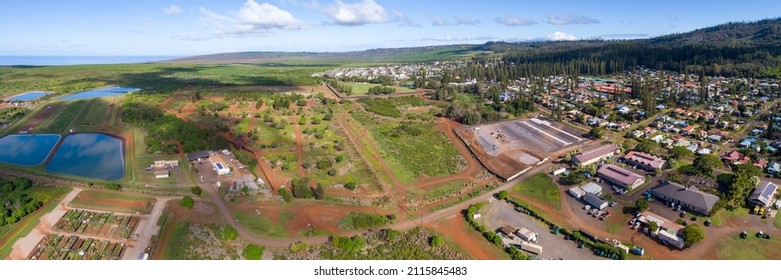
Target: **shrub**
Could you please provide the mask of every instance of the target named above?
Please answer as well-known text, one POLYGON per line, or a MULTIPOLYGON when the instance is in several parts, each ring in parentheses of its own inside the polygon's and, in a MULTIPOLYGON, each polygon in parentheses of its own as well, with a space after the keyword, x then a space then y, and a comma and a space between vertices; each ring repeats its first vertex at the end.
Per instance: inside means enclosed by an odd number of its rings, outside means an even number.
POLYGON ((199 196, 202 194, 202 189, 198 186, 196 186, 191 188, 191 191, 194 195, 199 196))
POLYGON ((244 248, 243 253, 245 259, 248 260, 260 260, 263 254, 265 248, 254 244, 249 244, 244 248))
POLYGON ((437 234, 433 236, 432 236, 429 241, 429 245, 433 247, 438 247, 443 245, 444 243, 444 239, 441 235, 437 234))
POLYGON ((334 169, 329 169, 327 172, 328 175, 331 176, 335 176, 337 175, 337 171, 334 169))
POLYGON ((498 199, 504 200, 505 198, 506 200, 509 195, 508 191, 504 190, 500 191, 497 195, 498 199))
POLYGON ((237 230, 227 223, 224 227, 220 237, 221 240, 234 240, 238 237, 238 233, 237 230))
POLYGON ((280 195, 285 202, 291 202, 293 197, 292 196, 287 190, 288 189, 281 188, 283 189, 279 189, 278 194, 279 195, 280 195))
POLYGON ((114 190, 120 190, 121 188, 121 186, 119 184, 115 183, 107 183, 109 184, 105 184, 104 187, 105 189, 114 190))
POLYGON ((189 209, 193 208, 194 204, 194 200, 189 196, 184 196, 180 201, 179 205, 184 208, 188 208, 189 209))
POLYGON ((357 187, 356 183, 354 182, 347 182, 344 186, 345 188, 349 190, 353 190, 354 191, 357 187))

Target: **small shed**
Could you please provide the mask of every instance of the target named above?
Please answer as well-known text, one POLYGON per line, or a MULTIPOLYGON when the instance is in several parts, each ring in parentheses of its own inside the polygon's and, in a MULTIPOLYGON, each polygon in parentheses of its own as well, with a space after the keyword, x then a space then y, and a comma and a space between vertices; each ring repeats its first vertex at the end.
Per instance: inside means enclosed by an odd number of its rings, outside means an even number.
POLYGON ((569 194, 576 198, 582 198, 586 193, 584 190, 579 187, 574 187, 568 190, 569 194))
POLYGON ((516 231, 516 235, 517 235, 523 240, 528 242, 532 242, 536 243, 538 239, 538 234, 524 227, 516 231))

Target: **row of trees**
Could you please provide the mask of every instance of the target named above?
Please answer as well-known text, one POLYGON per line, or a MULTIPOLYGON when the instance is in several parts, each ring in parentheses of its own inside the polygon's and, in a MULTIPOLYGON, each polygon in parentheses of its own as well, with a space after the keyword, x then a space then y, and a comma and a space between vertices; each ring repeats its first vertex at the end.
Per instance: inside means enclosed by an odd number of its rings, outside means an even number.
POLYGON ((324 81, 326 82, 325 83, 337 91, 338 91, 347 95, 352 95, 353 91, 353 87, 351 84, 345 83, 340 82, 334 79, 328 79, 324 81))
POLYGON ((31 189, 32 183, 29 179, 22 177, 16 177, 13 181, 0 178, 0 226, 16 223, 18 221, 22 218, 38 209, 43 203, 42 201, 33 197, 31 189))

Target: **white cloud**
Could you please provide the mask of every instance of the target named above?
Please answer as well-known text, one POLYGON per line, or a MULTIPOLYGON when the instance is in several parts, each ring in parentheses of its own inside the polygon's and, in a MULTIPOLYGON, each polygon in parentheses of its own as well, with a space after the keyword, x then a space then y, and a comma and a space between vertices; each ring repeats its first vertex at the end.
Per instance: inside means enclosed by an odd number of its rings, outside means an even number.
POLYGON ((348 4, 343 3, 341 0, 338 0, 336 4, 328 8, 326 12, 334 21, 336 25, 352 26, 356 26, 375 23, 385 23, 391 21, 387 13, 383 7, 372 0, 364 0, 348 4))
POLYGON ((448 25, 448 21, 440 17, 434 16, 432 17, 431 18, 432 22, 430 23, 434 26, 444 26, 448 25))
POLYGON ((552 33, 547 36, 548 39, 552 41, 567 41, 576 40, 577 38, 573 35, 558 31, 557 31, 553 33, 552 33))
POLYGON ((527 26, 536 24, 537 23, 528 19, 512 16, 505 16, 507 17, 496 18, 496 22, 503 25, 508 26, 527 26))
POLYGON ((177 5, 172 5, 168 7, 166 7, 162 9, 165 14, 172 15, 178 14, 182 13, 182 8, 177 5))
POLYGON ((678 17, 675 15, 671 14, 667 16, 667 19, 671 21, 678 21, 678 17))
POLYGON ((397 19, 395 20, 400 22, 399 26, 414 27, 421 27, 423 26, 419 23, 410 19, 404 14, 400 12, 396 11, 392 12, 396 18, 397 19))
POLYGON ((477 25, 481 23, 479 20, 466 18, 455 18, 456 25, 477 25))
POLYGON ((569 14, 562 16, 548 15, 548 23, 554 25, 561 25, 582 24, 597 24, 601 22, 593 18, 582 15, 575 15, 569 12, 569 14))
POLYGON ((273 30, 293 30, 302 28, 304 23, 297 19, 289 12, 268 3, 258 3, 253 0, 247 0, 237 13, 230 15, 224 15, 216 13, 202 7, 200 8, 201 14, 200 21, 202 25, 212 32, 212 36, 193 35, 185 34, 177 34, 174 38, 185 40, 192 40, 196 37, 199 41, 209 37, 221 37, 233 35, 264 34, 271 32, 273 30))
POLYGON ((255 28, 264 29, 271 29, 275 28, 286 29, 296 29, 300 27, 299 21, 294 18, 292 14, 285 10, 279 8, 268 3, 259 4, 253 0, 248 0, 240 10, 238 14, 238 18, 241 23, 247 25, 251 25, 255 28))

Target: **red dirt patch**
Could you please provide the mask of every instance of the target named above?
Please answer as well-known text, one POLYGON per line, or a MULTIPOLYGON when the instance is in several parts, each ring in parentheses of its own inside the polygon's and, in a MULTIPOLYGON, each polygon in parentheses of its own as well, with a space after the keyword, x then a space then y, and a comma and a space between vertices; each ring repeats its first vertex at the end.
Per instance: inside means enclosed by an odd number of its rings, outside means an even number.
POLYGON ((461 216, 454 216, 444 221, 437 224, 439 225, 435 228, 431 225, 427 225, 427 227, 437 230, 438 232, 451 238, 458 244, 458 246, 464 249, 472 259, 481 260, 494 260, 503 259, 497 254, 496 250, 491 250, 487 247, 494 246, 486 240, 478 236, 470 235, 467 231, 466 224, 461 216))
POLYGON ((64 103, 56 103, 49 105, 36 113, 32 118, 31 117, 19 131, 24 131, 31 132, 35 131, 41 123, 54 114, 62 107, 63 107, 64 103))

